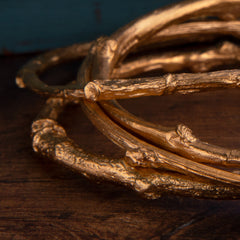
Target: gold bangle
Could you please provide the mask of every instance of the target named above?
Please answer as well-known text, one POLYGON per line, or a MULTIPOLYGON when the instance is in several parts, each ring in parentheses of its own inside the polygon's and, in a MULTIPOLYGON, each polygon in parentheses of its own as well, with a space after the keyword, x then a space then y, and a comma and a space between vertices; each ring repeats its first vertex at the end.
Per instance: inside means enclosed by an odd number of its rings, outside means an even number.
POLYGON ((169 69, 174 72, 176 68, 176 63, 159 64, 167 59, 173 60, 177 56, 183 57, 178 63, 177 70, 187 66, 196 70, 205 71, 214 66, 220 65, 227 61, 239 61, 235 51, 239 48, 232 43, 226 42, 219 48, 211 49, 197 55, 202 56, 197 67, 193 67, 196 62, 196 53, 171 53, 170 55, 156 56, 157 62, 136 59, 130 63, 120 64, 131 51, 154 42, 162 36, 166 43, 169 38, 174 44, 180 33, 180 28, 186 26, 182 39, 186 39, 190 36, 199 36, 200 32, 205 34, 204 40, 219 34, 224 29, 223 33, 239 34, 237 30, 232 30, 228 22, 208 21, 203 22, 199 20, 201 16, 227 18, 231 17, 235 26, 239 27, 239 22, 235 20, 239 15, 240 1, 234 0, 228 1, 212 0, 208 1, 200 0, 192 2, 184 2, 163 10, 158 10, 137 20, 122 28, 109 38, 100 38, 92 46, 78 73, 77 82, 65 87, 49 87, 40 82, 36 74, 46 69, 47 67, 65 60, 85 55, 90 44, 78 45, 78 51, 73 54, 70 50, 76 46, 50 52, 28 63, 20 72, 17 78, 17 84, 23 87, 28 86, 35 91, 55 97, 49 99, 39 118, 33 122, 33 146, 35 151, 73 167, 85 175, 114 181, 131 187, 149 198, 157 198, 164 192, 169 192, 197 197, 226 198, 234 198, 239 197, 240 174, 229 171, 228 165, 239 165, 240 155, 239 150, 230 150, 210 145, 197 139, 186 126, 180 125, 175 129, 169 129, 142 121, 121 108, 116 101, 98 101, 118 98, 168 94, 177 91, 184 94, 213 88, 240 87, 239 70, 228 70, 208 73, 172 74, 160 77, 139 79, 118 79, 122 76, 126 77, 155 68, 169 69), (115 143, 126 150, 126 155, 123 159, 117 160, 96 157, 79 150, 66 135, 65 131, 56 121, 58 113, 69 102, 79 102, 80 97, 85 99, 81 104, 86 114, 96 127, 115 143), (225 170, 220 169, 217 165, 227 165, 225 170), (184 23, 194 18, 194 22, 184 23), (235 54, 229 58, 229 52, 235 54), (209 29, 213 26, 213 34, 209 29), (174 28, 179 30, 173 34, 174 28), (227 8, 228 16, 224 14, 227 8), (195 54, 195 58, 188 57, 195 54), (215 166, 208 166, 209 162, 215 166))

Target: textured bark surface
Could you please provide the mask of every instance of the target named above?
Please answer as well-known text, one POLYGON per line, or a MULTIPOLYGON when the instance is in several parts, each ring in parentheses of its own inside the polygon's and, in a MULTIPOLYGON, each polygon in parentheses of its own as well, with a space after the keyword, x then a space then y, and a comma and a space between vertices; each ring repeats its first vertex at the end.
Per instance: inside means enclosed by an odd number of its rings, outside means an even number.
MULTIPOLYGON (((34 55, 0 58, 1 99, 0 140, 0 239, 154 239, 240 239, 240 201, 201 200, 171 196, 164 196, 156 201, 142 199, 136 194, 122 187, 107 183, 95 184, 76 173, 54 162, 37 156, 32 150, 30 135, 30 125, 44 103, 45 99, 27 90, 20 90, 15 86, 14 78, 19 67, 34 55)), ((236 89, 208 92, 185 96, 180 95, 142 98, 121 101, 122 105, 136 115, 153 122, 168 126, 173 126, 182 123, 190 127, 201 140, 231 148, 240 148, 239 102, 240 92, 236 89)), ((60 122, 66 129, 70 137, 74 139, 83 149, 110 157, 121 157, 123 153, 113 144, 98 132, 87 119, 78 106, 69 106, 61 117, 60 122)), ((66 66, 53 69, 46 74, 45 79, 50 84, 73 80, 78 69, 78 63, 71 63, 66 66)))

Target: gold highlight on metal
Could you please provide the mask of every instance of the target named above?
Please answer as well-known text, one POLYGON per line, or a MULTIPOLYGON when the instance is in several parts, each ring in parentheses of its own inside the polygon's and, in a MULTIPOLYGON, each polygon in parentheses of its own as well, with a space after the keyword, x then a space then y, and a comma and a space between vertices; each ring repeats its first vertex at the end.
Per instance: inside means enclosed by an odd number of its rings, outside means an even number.
POLYGON ((167 8, 157 10, 132 22, 121 28, 109 37, 102 37, 91 43, 79 44, 49 52, 39 56, 28 63, 19 71, 16 80, 19 87, 27 87, 36 92, 50 97, 32 125, 33 150, 42 155, 63 163, 90 178, 107 180, 128 186, 148 198, 155 199, 165 193, 169 193, 202 198, 231 199, 240 198, 240 177, 239 173, 240 159, 240 150, 233 150, 211 145, 198 139, 187 126, 180 124, 174 128, 166 127, 141 120, 124 109, 119 104, 115 99, 172 94, 177 93, 184 94, 226 88, 240 88, 240 70, 232 69, 208 72, 222 65, 240 63, 240 47, 234 41, 226 40, 214 47, 207 47, 195 50, 176 50, 175 46, 181 44, 190 44, 194 42, 205 42, 225 36, 240 38, 240 0, 198 0, 196 1, 185 1, 167 8), (68 103, 81 104, 84 111, 93 124, 108 138, 125 151, 125 155, 120 159, 110 159, 86 153, 68 138, 65 129, 57 123, 58 115, 68 103), (38 74, 43 72, 50 67, 66 61, 80 58, 85 57, 84 61, 81 66, 76 80, 64 86, 48 86, 39 79, 38 74), (167 73, 160 76, 139 78, 135 76, 148 72, 152 70, 161 70, 167 73), (160 45, 172 50, 165 52, 157 52, 160 45), (130 53, 134 53, 135 58, 127 58, 130 53), (138 54, 143 48, 145 54, 138 54), (146 55, 147 50, 151 50, 151 54, 146 55), (183 73, 187 70, 192 72, 183 73))

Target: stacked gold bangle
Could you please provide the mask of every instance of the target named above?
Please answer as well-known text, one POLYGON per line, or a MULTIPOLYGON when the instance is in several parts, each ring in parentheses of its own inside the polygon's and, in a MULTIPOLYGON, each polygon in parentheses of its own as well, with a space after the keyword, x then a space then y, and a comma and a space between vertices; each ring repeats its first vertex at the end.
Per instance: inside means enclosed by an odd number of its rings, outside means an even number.
POLYGON ((148 198, 156 198, 165 193, 171 193, 196 197, 215 198, 240 198, 240 176, 238 172, 240 161, 240 151, 227 149, 211 145, 201 141, 194 136, 189 128, 181 124, 174 128, 165 127, 141 120, 123 109, 115 99, 178 93, 186 94, 220 88, 235 88, 240 86, 240 69, 207 72, 214 67, 240 61, 240 49, 237 44, 230 42, 224 42, 219 46, 199 51, 172 51, 168 53, 140 56, 129 60, 125 59, 130 53, 160 46, 167 46, 171 48, 180 43, 202 42, 224 35, 229 35, 240 38, 240 0, 199 0, 183 2, 168 8, 158 10, 126 25, 109 37, 103 37, 92 43, 78 44, 66 48, 54 50, 38 57, 29 62, 20 70, 16 79, 17 83, 20 87, 27 87, 38 93, 50 96, 41 112, 32 125, 33 149, 43 155, 68 165, 88 177, 113 181, 130 187, 148 198), (110 159, 86 153, 68 138, 64 128, 57 123, 58 115, 68 103, 80 103, 87 116, 100 131, 116 144, 125 150, 125 156, 121 159, 110 159), (52 66, 68 60, 75 59, 86 56, 77 76, 77 80, 65 86, 48 86, 42 82, 37 75, 52 66), (160 76, 145 78, 133 78, 134 76, 152 70, 161 70, 172 73, 160 76), (187 68, 194 73, 173 73, 187 68))

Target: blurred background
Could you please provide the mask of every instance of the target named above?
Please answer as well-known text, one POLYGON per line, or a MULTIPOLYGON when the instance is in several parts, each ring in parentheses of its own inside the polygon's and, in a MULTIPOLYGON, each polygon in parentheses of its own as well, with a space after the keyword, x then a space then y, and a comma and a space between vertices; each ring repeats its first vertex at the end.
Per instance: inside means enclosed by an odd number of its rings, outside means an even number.
POLYGON ((36 52, 69 45, 78 42, 91 41, 102 35, 109 35, 122 26, 126 24, 130 21, 147 13, 161 7, 175 2, 179 2, 179 0, 127 0, 118 1, 108 0, 87 0, 83 1, 75 0, 20 0, 0 0, 0 30, 1 34, 0 41, 0 55, 10 55, 18 53, 23 53, 36 52))

